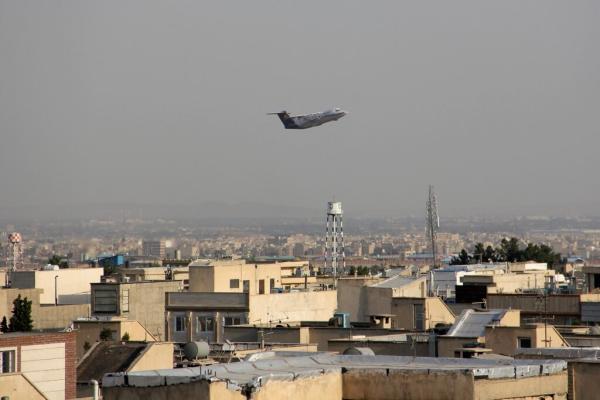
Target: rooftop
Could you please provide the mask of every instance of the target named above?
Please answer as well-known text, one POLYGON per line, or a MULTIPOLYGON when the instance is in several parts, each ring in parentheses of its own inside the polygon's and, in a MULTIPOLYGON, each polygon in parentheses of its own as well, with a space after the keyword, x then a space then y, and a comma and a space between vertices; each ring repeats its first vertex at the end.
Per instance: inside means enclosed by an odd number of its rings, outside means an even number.
POLYGON ((447 336, 472 338, 485 336, 485 327, 501 320, 507 310, 499 309, 495 309, 487 311, 476 311, 471 309, 467 309, 462 312, 450 329, 447 334, 447 336))
POLYGON ((254 391, 268 380, 293 380, 303 377, 315 376, 330 372, 391 370, 411 372, 439 373, 460 371, 471 374, 476 378, 499 379, 514 379, 559 373, 565 370, 567 366, 566 361, 556 360, 500 360, 418 357, 339 355, 319 353, 297 355, 272 353, 261 353, 251 361, 178 369, 156 370, 125 373, 113 373, 105 375, 102 382, 103 387, 127 386, 146 387, 187 383, 202 380, 227 382, 229 388, 235 390, 254 391))

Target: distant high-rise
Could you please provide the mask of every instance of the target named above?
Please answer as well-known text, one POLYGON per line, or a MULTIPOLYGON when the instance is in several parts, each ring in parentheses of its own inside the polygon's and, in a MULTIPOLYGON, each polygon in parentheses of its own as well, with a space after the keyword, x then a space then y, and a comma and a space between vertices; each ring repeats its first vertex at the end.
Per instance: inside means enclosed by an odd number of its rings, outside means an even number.
POLYGON ((430 244, 432 253, 433 261, 433 267, 437 266, 436 265, 437 247, 436 239, 437 241, 437 235, 439 228, 439 218, 437 206, 437 198, 435 194, 434 189, 431 184, 429 187, 428 199, 426 205, 426 236, 430 244))
POLYGON ((342 202, 328 202, 327 209, 326 241, 325 258, 325 270, 330 271, 335 276, 342 273, 345 268, 345 257, 343 231, 343 217, 342 202))
POLYGON ((143 256, 156 257, 164 260, 166 254, 165 245, 165 240, 144 240, 142 244, 143 256))

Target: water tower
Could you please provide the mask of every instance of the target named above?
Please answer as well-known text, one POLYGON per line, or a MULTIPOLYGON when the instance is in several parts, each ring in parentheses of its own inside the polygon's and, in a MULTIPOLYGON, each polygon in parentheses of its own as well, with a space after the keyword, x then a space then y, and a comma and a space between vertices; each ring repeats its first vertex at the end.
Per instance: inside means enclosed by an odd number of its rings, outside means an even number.
POLYGON ((333 276, 336 276, 345 269, 345 257, 343 231, 343 216, 342 203, 333 201, 334 202, 328 202, 327 207, 326 243, 325 250, 325 269, 332 272, 333 276))
POLYGON ((10 286, 11 278, 11 274, 22 266, 22 238, 21 234, 17 232, 12 233, 8 234, 8 244, 7 265, 9 269, 5 279, 5 284, 7 287, 10 286))

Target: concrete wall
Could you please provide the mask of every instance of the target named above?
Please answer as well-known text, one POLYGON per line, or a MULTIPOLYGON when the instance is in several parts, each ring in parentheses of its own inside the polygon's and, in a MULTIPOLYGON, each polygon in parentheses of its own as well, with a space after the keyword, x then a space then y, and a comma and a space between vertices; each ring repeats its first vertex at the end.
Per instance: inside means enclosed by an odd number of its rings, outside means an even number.
POLYGON ((353 369, 343 373, 343 392, 345 400, 359 400, 367 399, 371 400, 398 399, 423 400, 466 400, 475 399, 473 394, 474 388, 474 381, 472 375, 459 372, 446 372, 440 373, 424 371, 399 371, 380 369, 353 369))
POLYGON ((590 362, 582 361, 569 362, 569 400, 597 400, 600 393, 600 379, 597 378, 600 376, 600 363, 594 361, 590 362))
POLYGON ((31 289, 9 288, 0 288, 0 321, 4 315, 8 321, 12 315, 13 305, 14 300, 18 297, 19 293, 21 295, 21 299, 27 297, 27 299, 32 301, 32 313, 33 315, 33 309, 39 308, 39 298, 41 294, 42 290, 40 289, 31 289))
POLYGON ((249 323, 267 323, 270 321, 280 321, 284 322, 301 321, 328 321, 333 315, 337 309, 337 294, 335 290, 330 291, 298 292, 250 296, 249 303, 250 307, 249 316, 249 323))
POLYGON ((530 338, 532 347, 538 348, 545 347, 568 347, 568 344, 553 325, 548 325, 545 329, 543 324, 534 324, 534 325, 519 327, 486 327, 485 334, 485 347, 492 349, 494 353, 511 356, 515 354, 518 348, 519 338, 530 338))
POLYGON ((58 276, 56 283, 59 304, 80 304, 89 303, 90 299, 90 283, 95 283, 100 282, 103 272, 103 268, 67 268, 54 271, 18 271, 12 274, 12 286, 16 288, 39 288, 43 289, 40 299, 41 304, 55 304, 55 276, 58 276))
POLYGON ((579 295, 549 295, 546 299, 546 304, 544 304, 544 299, 536 295, 524 294, 488 294, 487 299, 487 309, 517 309, 521 311, 521 317, 524 314, 543 314, 546 307, 548 315, 561 315, 577 317, 580 315, 580 299, 579 295))
POLYGON ((341 353, 351 347, 368 347, 377 355, 410 356, 417 356, 422 357, 435 356, 429 353, 429 342, 417 342, 413 347, 409 342, 389 341, 369 341, 366 337, 365 339, 347 340, 329 340, 327 351, 341 353))
POLYGON ((13 373, 9 374, 0 374, 0 398, 5 396, 11 400, 46 400, 46 397, 37 389, 33 383, 20 373, 13 373))
POLYGON ((423 330, 433 329, 436 325, 441 323, 450 324, 454 322, 455 317, 452 312, 441 299, 437 297, 421 298, 406 298, 402 297, 392 299, 391 315, 393 313, 392 322, 392 328, 397 329, 402 329, 413 330, 417 329, 417 321, 420 317, 423 320, 423 330), (422 309, 420 316, 415 313, 422 309))
POLYGON ((337 283, 338 305, 338 310, 341 312, 346 312, 350 313, 350 320, 352 321, 369 322, 369 317, 367 307, 368 304, 366 294, 365 287, 380 282, 382 279, 371 277, 359 277, 355 278, 345 278, 339 279, 337 283))
POLYGON ((104 400, 158 400, 181 399, 210 400, 247 400, 247 397, 241 394, 241 392, 227 389, 225 382, 209 382, 204 380, 187 384, 155 387, 118 387, 102 388, 102 395, 104 400))
POLYGON ((249 289, 249 294, 258 294, 261 280, 264 285, 264 294, 270 293, 271 278, 275 287, 282 288, 282 276, 289 276, 290 272, 297 267, 301 267, 306 264, 305 262, 254 264, 248 264, 243 260, 232 260, 230 261, 215 261, 204 265, 200 265, 192 263, 189 267, 189 290, 195 292, 233 292, 242 293, 244 290, 244 281, 248 281, 249 289), (237 280, 239 284, 235 287, 231 287, 231 280, 237 280))
POLYGON ((447 336, 438 336, 437 341, 438 339, 437 346, 438 357, 448 357, 452 358, 455 357, 455 350, 465 347, 466 344, 479 343, 484 343, 484 338, 470 338, 447 336))
POLYGON ((342 376, 340 371, 334 371, 321 374, 322 375, 298 378, 292 381, 280 380, 268 380, 252 397, 253 400, 272 400, 287 399, 312 400, 317 399, 338 400, 342 400, 342 376))
POLYGON ((91 346, 95 343, 100 341, 100 334, 103 329, 108 328, 113 332, 113 340, 120 340, 125 333, 129 333, 130 341, 145 341, 152 342, 156 340, 138 321, 134 320, 95 321, 74 321, 74 326, 76 334, 76 356, 79 361, 86 352, 85 347, 85 343, 91 346))
POLYGON ((478 379, 474 381, 473 399, 480 400, 515 399, 522 400, 567 400, 567 373, 564 371, 557 374, 514 379, 478 379))
POLYGON ((36 308, 32 308, 32 316, 34 327, 34 329, 51 329, 68 328, 75 319, 83 317, 89 317, 90 313, 90 304, 70 304, 68 305, 60 305, 56 306, 52 305, 43 305, 36 308))
POLYGON ((152 343, 148 343, 148 345, 130 366, 126 372, 162 369, 169 369, 173 368, 174 352, 174 347, 173 343, 167 342, 156 342, 152 343))
POLYGON ((92 285, 92 315, 107 316, 111 317, 116 316, 123 317, 130 320, 137 320, 141 325, 145 327, 156 340, 163 340, 166 338, 165 333, 165 297, 167 292, 176 292, 180 290, 182 286, 182 281, 145 281, 147 282, 124 283, 110 283, 96 284, 92 285), (100 292, 104 290, 116 290, 117 294, 117 312, 113 313, 98 313, 95 309, 95 290, 100 292))

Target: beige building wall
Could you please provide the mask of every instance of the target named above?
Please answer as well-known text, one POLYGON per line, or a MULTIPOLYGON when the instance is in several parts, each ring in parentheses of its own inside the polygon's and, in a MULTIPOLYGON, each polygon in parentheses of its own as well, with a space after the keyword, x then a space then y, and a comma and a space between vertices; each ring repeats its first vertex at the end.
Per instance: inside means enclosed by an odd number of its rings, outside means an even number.
POLYGON ((6 397, 11 400, 44 400, 48 399, 36 388, 36 386, 21 373, 12 373, 8 374, 0 374, 0 398, 6 397))
POLYGON ((18 288, 39 288, 44 290, 39 299, 41 304, 55 304, 55 276, 58 276, 56 283, 59 304, 80 304, 89 303, 90 299, 90 284, 100 282, 103 272, 103 268, 66 268, 55 271, 18 271, 12 274, 13 287, 18 288))
POLYGON ((442 300, 436 297, 416 298, 401 297, 392 299, 391 315, 395 315, 392 318, 392 328, 396 329, 419 330, 427 330, 435 328, 436 325, 442 323, 447 324, 451 324, 455 321, 455 316, 442 300), (420 323, 423 326, 419 327, 420 323))
POLYGON ((35 308, 32 307, 32 316, 34 329, 49 329, 66 328, 70 326, 74 320, 84 317, 89 317, 90 313, 90 304, 70 304, 68 305, 60 305, 56 306, 52 305, 45 305, 35 308))
POLYGON ((121 283, 105 283, 93 285, 92 302, 92 315, 100 317, 120 317, 131 320, 137 320, 158 341, 165 339, 165 297, 167 292, 178 292, 182 287, 182 281, 147 281, 145 282, 121 283), (109 293, 116 293, 111 297, 103 297, 109 293), (108 300, 110 307, 105 304, 108 300))
POLYGON ((39 299, 43 289, 34 289, 4 288, 0 288, 0 321, 4 315, 8 321, 12 315, 13 305, 14 300, 18 297, 19 293, 21 295, 21 299, 27 297, 28 300, 32 301, 32 315, 34 309, 39 308, 40 303, 39 299))
POLYGON ((173 368, 174 354, 174 347, 173 343, 167 342, 156 342, 152 343, 148 343, 148 345, 127 370, 127 372, 162 369, 169 369, 173 368))
POLYGON ((473 343, 484 343, 485 341, 483 337, 479 338, 469 338, 449 336, 438 336, 437 341, 438 357, 448 357, 452 358, 455 357, 455 351, 473 343))
POLYGON ((39 390, 46 397, 50 400, 60 400, 65 398, 65 342, 56 343, 21 346, 20 359, 21 371, 39 390))
POLYGON ((249 294, 259 294, 262 288, 263 294, 270 293, 271 281, 274 287, 281 287, 281 267, 277 264, 246 264, 244 260, 233 260, 236 262, 215 262, 214 264, 203 266, 190 265, 190 283, 189 290, 196 292, 233 292, 240 293, 244 292, 244 281, 246 281, 249 289, 249 294))
POLYGON ((282 380, 268 380, 265 385, 255 392, 251 399, 259 400, 292 399, 307 400, 321 399, 334 400, 342 400, 342 375, 339 370, 324 373, 317 376, 310 376, 298 378, 292 381, 282 380))
POLYGON ((130 341, 137 341, 154 342, 156 339, 136 320, 117 320, 101 321, 94 320, 80 321, 74 321, 74 328, 76 332, 76 356, 79 361, 86 352, 86 343, 91 346, 100 341, 100 334, 104 328, 112 330, 112 340, 120 340, 125 333, 129 333, 130 341))
POLYGON ((519 345, 519 338, 529 338, 531 341, 531 346, 536 348, 551 347, 568 347, 569 345, 556 329, 551 325, 547 325, 546 329, 543 324, 533 324, 533 325, 521 327, 486 327, 485 334, 485 347, 491 349, 494 353, 511 356, 515 354, 519 345))
POLYGON ((381 279, 373 277, 345 277, 338 280, 337 284, 338 308, 339 312, 349 312, 351 321, 368 322, 369 318, 367 306, 368 305, 365 287, 375 284, 381 281, 381 279))
POLYGON ((600 393, 600 370, 600 364, 596 361, 571 361, 568 366, 569 372, 569 400, 597 400, 600 393))
POLYGON ((280 320, 285 323, 300 321, 327 321, 332 318, 337 309, 337 294, 335 290, 328 291, 297 292, 249 296, 249 313, 248 320, 250 324, 275 322, 280 320))

